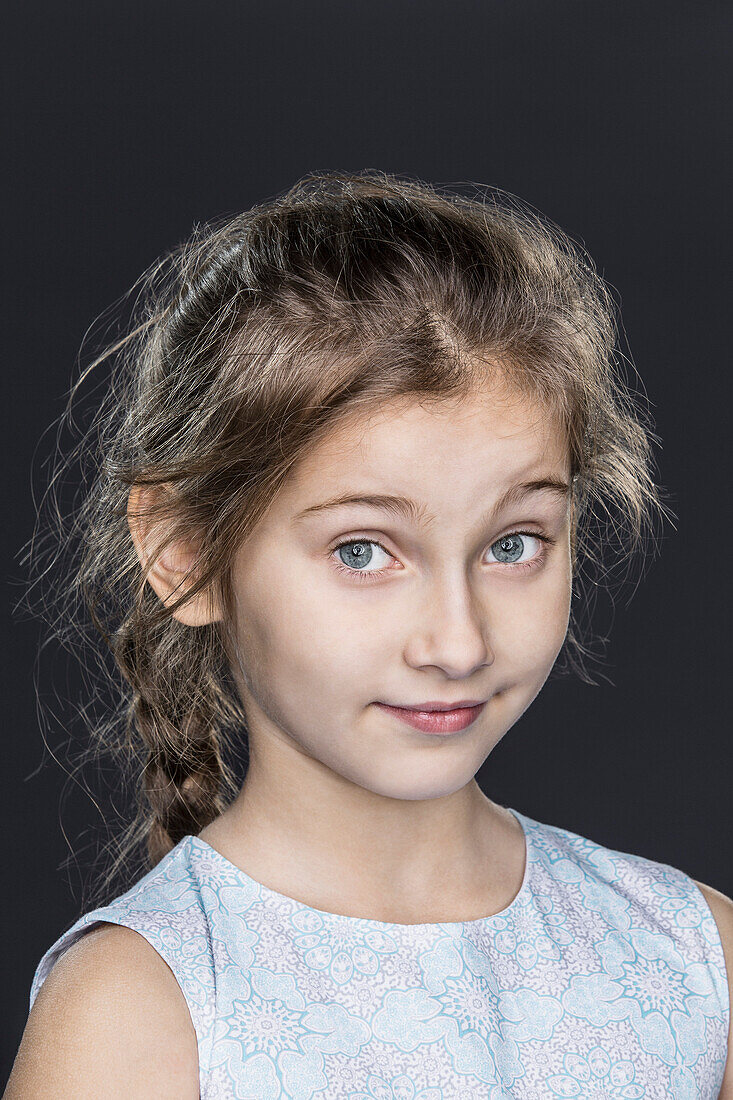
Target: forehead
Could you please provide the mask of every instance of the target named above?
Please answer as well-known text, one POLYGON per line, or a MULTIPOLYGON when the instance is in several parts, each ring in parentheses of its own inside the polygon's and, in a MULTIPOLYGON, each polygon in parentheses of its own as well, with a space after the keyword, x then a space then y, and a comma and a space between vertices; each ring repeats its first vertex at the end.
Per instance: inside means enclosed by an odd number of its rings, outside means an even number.
POLYGON ((351 416, 316 443, 292 472, 290 490, 297 495, 351 488, 357 479, 361 488, 401 491, 426 499, 448 478, 456 489, 480 483, 483 493, 495 486, 498 492, 520 477, 535 472, 566 474, 568 465, 567 442, 557 418, 541 404, 518 395, 512 397, 478 394, 466 399, 446 401, 403 398, 384 403, 377 408, 351 416))

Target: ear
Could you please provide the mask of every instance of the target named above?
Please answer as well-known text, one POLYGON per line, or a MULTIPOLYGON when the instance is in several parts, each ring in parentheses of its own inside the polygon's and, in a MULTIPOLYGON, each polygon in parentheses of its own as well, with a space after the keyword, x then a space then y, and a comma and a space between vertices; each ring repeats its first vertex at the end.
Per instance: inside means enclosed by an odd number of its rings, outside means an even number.
MULTIPOLYGON (((137 555, 149 583, 163 603, 167 605, 180 598, 186 587, 180 583, 193 570, 196 559, 196 550, 193 544, 182 541, 171 546, 152 564, 148 562, 149 554, 161 532, 153 527, 151 522, 144 514, 147 502, 153 498, 154 488, 133 485, 128 496, 127 513, 128 523, 137 555)), ((173 617, 184 625, 193 626, 206 625, 223 618, 218 602, 212 607, 209 602, 209 594, 204 590, 176 610, 173 617)))

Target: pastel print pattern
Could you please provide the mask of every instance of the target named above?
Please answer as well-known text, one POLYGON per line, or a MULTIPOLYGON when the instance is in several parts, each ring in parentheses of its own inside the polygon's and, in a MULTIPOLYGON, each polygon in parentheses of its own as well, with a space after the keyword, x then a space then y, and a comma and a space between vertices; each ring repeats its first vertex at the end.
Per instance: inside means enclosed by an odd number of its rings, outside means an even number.
POLYGON ((43 954, 31 984, 30 1005, 58 956, 99 920, 126 925, 141 933, 170 965, 184 993, 198 1038, 201 1100, 481 1100, 598 1097, 632 1100, 717 1098, 725 1068, 730 1008, 724 955, 716 923, 700 890, 682 870, 638 856, 608 849, 578 835, 511 810, 524 829, 527 852, 524 880, 516 898, 503 912, 461 923, 398 925, 318 911, 256 882, 198 837, 186 836, 156 867, 110 904, 84 914, 43 954))

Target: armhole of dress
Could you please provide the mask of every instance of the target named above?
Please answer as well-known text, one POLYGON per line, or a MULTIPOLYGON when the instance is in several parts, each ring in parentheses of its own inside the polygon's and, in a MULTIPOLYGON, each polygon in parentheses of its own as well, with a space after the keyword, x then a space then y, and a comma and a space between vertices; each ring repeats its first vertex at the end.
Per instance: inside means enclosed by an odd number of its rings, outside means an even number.
POLYGON ((727 966, 720 933, 717 922, 707 899, 695 882, 686 872, 682 872, 689 883, 698 906, 702 911, 711 930, 712 936, 707 942, 712 944, 714 955, 713 961, 722 976, 722 980, 716 986, 716 992, 722 1007, 726 1038, 726 1054, 728 1045, 727 1038, 730 1033, 731 1013, 730 980, 733 975, 728 975, 727 966))
POLYGON ((58 960, 65 954, 68 949, 90 931, 106 924, 118 925, 129 928, 143 938, 166 964, 177 983, 187 1007, 197 1041, 199 1086, 200 1098, 205 1096, 205 1080, 207 1060, 205 1056, 209 1045, 206 1041, 203 1020, 188 996, 182 979, 150 935, 145 930, 135 926, 128 914, 119 915, 111 911, 102 916, 97 916, 81 925, 77 923, 67 930, 43 957, 33 978, 30 995, 30 1010, 43 984, 58 960))

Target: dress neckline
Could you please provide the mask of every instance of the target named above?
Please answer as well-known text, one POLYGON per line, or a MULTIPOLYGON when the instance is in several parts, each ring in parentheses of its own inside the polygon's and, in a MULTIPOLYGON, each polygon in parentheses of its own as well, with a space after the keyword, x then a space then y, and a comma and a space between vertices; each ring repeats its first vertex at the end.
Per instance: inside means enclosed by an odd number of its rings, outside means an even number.
POLYGON ((222 866, 230 877, 234 876, 254 894, 266 901, 270 900, 287 904, 298 910, 315 914, 325 922, 337 922, 385 932, 396 930, 402 933, 416 933, 440 930, 476 930, 493 921, 507 918, 522 905, 530 891, 532 860, 532 846, 530 821, 521 813, 507 806, 507 810, 515 817, 521 826, 525 842, 525 861, 522 882, 518 892, 509 904, 501 911, 471 920, 415 923, 404 924, 342 914, 316 908, 272 889, 254 879, 205 840, 194 834, 187 834, 181 843, 188 842, 193 849, 202 853, 222 866))

